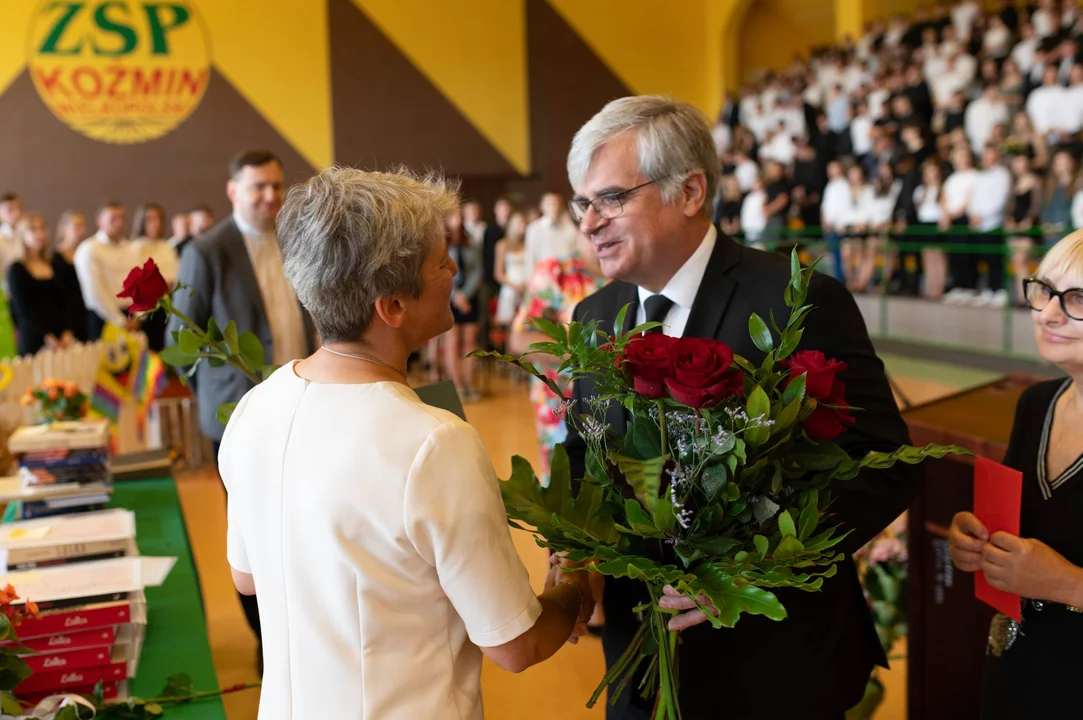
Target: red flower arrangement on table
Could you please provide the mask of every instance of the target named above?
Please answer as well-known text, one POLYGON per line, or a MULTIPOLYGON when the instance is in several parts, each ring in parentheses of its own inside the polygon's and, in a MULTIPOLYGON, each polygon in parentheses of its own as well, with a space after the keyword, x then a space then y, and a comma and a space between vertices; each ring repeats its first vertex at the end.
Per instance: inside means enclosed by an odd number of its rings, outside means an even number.
POLYGON ((549 354, 564 376, 592 383, 593 391, 584 413, 565 397, 565 417, 586 444, 585 466, 574 479, 564 446, 555 447, 548 486, 542 488, 527 460, 514 456, 511 477, 500 486, 511 526, 533 533, 538 544, 562 555, 577 568, 644 582, 643 622, 631 644, 601 681, 588 707, 608 688, 614 701, 637 675, 643 678, 633 691, 655 700, 655 720, 679 720, 678 684, 679 634, 667 628, 670 611, 657 607, 665 585, 694 600, 715 628, 733 627, 745 612, 783 621, 787 612, 773 591, 780 586, 815 592, 835 572, 842 557, 834 548, 843 537, 828 513, 832 483, 853 478, 860 472, 966 451, 947 446, 903 447, 853 458, 834 441, 856 422, 841 377, 846 365, 815 350, 799 350, 813 268, 803 268, 794 254, 784 300, 791 313, 783 326, 753 314, 749 319, 750 337, 764 358, 756 364, 715 339, 673 338, 649 331, 660 326, 650 322, 623 333, 627 307, 617 317, 611 335, 596 322, 561 324, 537 317, 527 323, 548 338, 531 346, 523 357, 477 352, 522 367, 563 397, 560 387, 525 358, 549 354), (607 420, 614 406, 624 409, 627 427, 619 433, 607 420))

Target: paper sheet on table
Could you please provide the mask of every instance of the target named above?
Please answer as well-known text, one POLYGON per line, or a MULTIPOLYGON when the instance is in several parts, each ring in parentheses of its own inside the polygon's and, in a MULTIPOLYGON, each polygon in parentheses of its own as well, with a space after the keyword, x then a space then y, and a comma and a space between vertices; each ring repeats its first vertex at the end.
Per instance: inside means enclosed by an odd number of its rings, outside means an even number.
MULTIPOLYGON (((1006 532, 1018 536, 1020 531, 1022 473, 984 458, 978 457, 975 466, 974 491, 974 513, 986 527, 990 535, 996 532, 1006 532)), ((1018 622, 1022 621, 1020 596, 991 587, 980 569, 975 575, 975 594, 977 598, 1018 622)))
POLYGON ((0 547, 12 549, 95 542, 130 538, 135 537, 135 520, 133 511, 125 509, 112 509, 102 511, 75 513, 31 520, 0 524, 0 547))
POLYGON ((10 583, 21 598, 27 598, 39 601, 50 601, 89 597, 118 593, 140 591, 147 587, 161 585, 177 559, 173 557, 153 557, 131 556, 119 558, 69 564, 41 569, 11 572, 0 576, 0 586, 10 583))

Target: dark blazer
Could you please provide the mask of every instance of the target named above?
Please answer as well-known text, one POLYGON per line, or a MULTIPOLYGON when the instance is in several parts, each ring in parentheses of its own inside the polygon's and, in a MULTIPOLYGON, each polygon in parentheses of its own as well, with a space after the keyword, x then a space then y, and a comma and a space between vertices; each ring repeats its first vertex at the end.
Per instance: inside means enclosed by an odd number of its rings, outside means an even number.
MULTIPOLYGON (((242 234, 231 215, 188 244, 182 254, 177 284, 192 288, 178 290, 174 295, 174 306, 204 330, 211 316, 222 329, 230 321, 235 321, 239 334, 250 330, 259 337, 265 350, 266 362, 270 364, 273 357, 273 343, 261 294, 242 234)), ((201 430, 212 440, 221 440, 225 427, 217 420, 217 409, 222 403, 237 402, 254 386, 244 375, 229 365, 215 368, 202 361, 194 378, 201 430)), ((314 351, 316 334, 309 314, 302 308, 310 352, 314 351)), ((166 338, 168 346, 174 343, 172 332, 181 328, 182 324, 175 316, 171 316, 166 338)))
MULTIPOLYGON (((860 701, 873 665, 887 665, 850 555, 907 509, 916 492, 915 470, 909 465, 834 484, 832 509, 850 534, 840 549, 848 554, 835 577, 825 581, 821 592, 775 591, 789 613, 786 621, 776 622, 757 616, 743 616, 735 628, 715 630, 705 623, 682 633, 680 652, 680 696, 684 720, 754 718, 761 720, 840 718, 843 711, 860 701)), ((848 364, 842 376, 850 404, 863 410, 855 411, 856 425, 838 442, 854 456, 870 450, 892 450, 910 439, 854 299, 844 286, 829 276, 817 273, 810 286, 808 301, 816 307, 807 317, 801 349, 817 349, 848 364)), ((683 335, 717 338, 757 365, 763 358, 749 337, 748 320, 753 311, 767 320, 772 309, 780 324, 789 315, 782 296, 790 275, 788 257, 741 246, 720 232, 683 335)), ((610 668, 630 641, 639 624, 630 609, 647 599, 640 582, 606 577, 603 645, 610 668)), ((610 328, 621 307, 630 303, 625 332, 633 326, 638 295, 636 286, 616 281, 579 303, 574 314, 577 321, 600 319, 610 328)), ((638 720, 649 717, 649 709, 627 692, 607 715, 610 720, 638 720)), ((573 477, 582 475, 586 446, 572 430, 566 445, 572 461, 573 477)), ((586 412, 591 389, 589 382, 577 382, 573 392, 579 411, 586 412)), ((623 434, 627 419, 618 407, 607 418, 617 433, 623 434)))

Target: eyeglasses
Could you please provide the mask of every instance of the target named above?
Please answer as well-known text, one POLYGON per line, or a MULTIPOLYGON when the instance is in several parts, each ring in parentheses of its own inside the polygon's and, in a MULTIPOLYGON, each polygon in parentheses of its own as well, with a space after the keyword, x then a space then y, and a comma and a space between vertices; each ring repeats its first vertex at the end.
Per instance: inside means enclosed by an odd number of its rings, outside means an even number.
POLYGON ((1025 297, 1028 307, 1035 311, 1042 311, 1055 298, 1059 298, 1062 310, 1067 317, 1074 320, 1083 321, 1083 288, 1073 288, 1061 291, 1057 290, 1038 278, 1027 278, 1023 283, 1025 297))
POLYGON ((577 224, 581 223, 589 207, 593 207, 596 213, 604 219, 613 219, 620 216, 623 212, 623 203, 629 199, 630 194, 657 181, 653 179, 642 184, 623 191, 602 194, 591 200, 583 198, 579 199, 573 199, 566 204, 572 220, 577 224))

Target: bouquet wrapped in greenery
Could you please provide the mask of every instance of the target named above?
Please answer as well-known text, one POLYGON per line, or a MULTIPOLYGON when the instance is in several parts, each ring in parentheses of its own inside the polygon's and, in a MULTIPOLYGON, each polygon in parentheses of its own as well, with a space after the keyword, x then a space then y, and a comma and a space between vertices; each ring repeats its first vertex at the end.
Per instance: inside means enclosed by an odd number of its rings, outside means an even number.
POLYGON ((715 628, 733 627, 744 612, 783 621, 787 612, 772 590, 783 586, 816 592, 844 557, 834 549, 844 535, 828 516, 828 484, 853 478, 860 472, 964 451, 948 446, 905 447, 852 459, 834 440, 852 423, 858 409, 848 407, 840 374, 846 366, 815 351, 799 351, 804 319, 813 308, 805 303, 813 268, 803 268, 794 254, 784 300, 791 313, 784 326, 754 315, 748 320, 752 341, 767 357, 757 366, 734 354, 726 344, 710 339, 665 337, 652 322, 621 334, 627 307, 619 314, 611 336, 597 322, 560 324, 538 317, 528 323, 549 339, 530 346, 525 357, 478 352, 521 366, 563 397, 561 389, 525 358, 548 354, 561 362, 559 372, 595 384, 588 413, 578 414, 566 398, 566 417, 587 445, 584 477, 573 477, 564 447, 555 448, 548 487, 542 487, 526 459, 513 457, 511 477, 500 486, 511 525, 534 534, 538 544, 603 575, 641 580, 651 601, 638 608, 644 621, 629 648, 602 680, 589 705, 609 686, 614 700, 641 670, 643 697, 655 697, 655 719, 680 719, 677 688, 678 634, 668 629, 669 611, 657 606, 666 584, 697 602, 715 628), (618 435, 605 419, 612 404, 622 406, 628 419, 626 432, 618 435))

